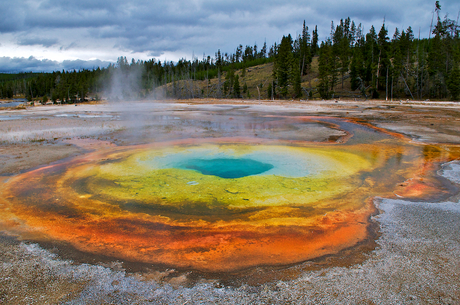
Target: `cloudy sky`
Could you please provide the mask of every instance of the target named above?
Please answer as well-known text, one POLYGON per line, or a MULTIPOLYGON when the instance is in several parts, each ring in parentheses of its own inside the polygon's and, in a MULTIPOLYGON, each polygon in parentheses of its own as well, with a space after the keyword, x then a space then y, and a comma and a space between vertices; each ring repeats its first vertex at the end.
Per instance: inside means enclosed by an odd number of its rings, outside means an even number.
MULTIPOLYGON (((204 54, 213 56, 217 50, 233 53, 238 44, 262 46, 265 40, 269 46, 278 41, 286 34, 299 35, 304 19, 311 30, 317 25, 321 41, 329 35, 331 22, 338 23, 340 19, 349 17, 357 23, 362 23, 366 33, 373 24, 378 32, 385 18, 390 38, 395 28, 404 29, 411 25, 417 37, 420 28, 422 38, 428 36, 435 0, 392 0, 380 1, 358 0, 324 0, 320 1, 290 0, 281 1, 269 0, 186 0, 0 0, 0 72, 68 70, 104 66, 122 56, 144 60, 152 58, 175 61, 181 58, 190 59, 193 54, 201 59, 204 54)), ((456 19, 460 8, 459 0, 441 0, 441 18, 447 13, 451 19, 456 19)))

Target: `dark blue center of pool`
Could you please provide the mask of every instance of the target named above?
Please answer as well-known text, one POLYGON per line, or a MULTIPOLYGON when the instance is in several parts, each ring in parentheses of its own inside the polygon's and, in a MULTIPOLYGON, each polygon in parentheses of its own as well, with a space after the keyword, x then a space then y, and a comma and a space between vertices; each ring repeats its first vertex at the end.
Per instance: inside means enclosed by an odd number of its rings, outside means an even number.
POLYGON ((212 175, 224 178, 240 178, 242 177, 260 174, 273 168, 274 166, 270 164, 257 161, 250 159, 241 159, 220 158, 216 159, 191 159, 181 165, 180 168, 195 170, 200 172, 205 175, 212 175))

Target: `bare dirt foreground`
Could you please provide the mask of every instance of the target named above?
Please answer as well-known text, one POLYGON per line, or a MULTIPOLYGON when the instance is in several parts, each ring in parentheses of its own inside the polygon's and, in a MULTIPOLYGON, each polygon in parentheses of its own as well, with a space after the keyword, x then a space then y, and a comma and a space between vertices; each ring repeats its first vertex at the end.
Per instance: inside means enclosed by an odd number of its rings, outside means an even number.
MULTIPOLYGON (((54 244, 42 245, 20 240, 6 231, 0 218, 0 304, 103 304, 107 303, 124 304, 334 304, 460 304, 460 197, 456 190, 460 185, 460 161, 456 160, 440 166, 438 173, 453 190, 449 198, 434 202, 379 198, 373 200, 381 213, 373 218, 379 230, 374 242, 363 246, 347 257, 346 262, 332 258, 303 263, 302 269, 297 266, 286 267, 288 276, 278 276, 255 283, 251 280, 232 282, 218 276, 197 278, 191 273, 180 273, 167 269, 148 270, 126 265, 122 262, 74 253, 70 250, 52 248, 54 244)), ((420 143, 433 143, 460 144, 460 104, 449 102, 323 101, 250 101, 194 100, 190 101, 165 101, 105 104, 31 107, 24 110, 0 110, 0 199, 2 184, 15 175, 105 146, 141 144, 175 139, 256 135, 266 138, 288 138, 295 141, 300 134, 303 141, 326 141, 344 136, 343 132, 326 126, 313 124, 304 130, 283 130, 264 128, 259 114, 274 115, 330 116, 356 119, 384 129, 405 135, 420 143), (243 121, 234 122, 234 116, 245 113, 243 121)), ((267 269, 260 268, 251 271, 255 278, 262 279, 267 269)))

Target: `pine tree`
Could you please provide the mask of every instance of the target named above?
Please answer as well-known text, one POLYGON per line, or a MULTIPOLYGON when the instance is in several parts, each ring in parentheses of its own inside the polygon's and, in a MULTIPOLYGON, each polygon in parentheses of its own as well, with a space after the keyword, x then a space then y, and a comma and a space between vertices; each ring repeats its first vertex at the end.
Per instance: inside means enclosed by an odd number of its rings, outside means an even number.
POLYGON ((355 47, 354 51, 354 55, 353 55, 350 68, 351 88, 352 91, 359 89, 359 88, 364 86, 363 81, 364 75, 364 71, 363 62, 364 62, 361 49, 357 47, 355 47))
POLYGON ((234 89, 235 74, 233 67, 230 67, 230 68, 226 74, 225 78, 226 80, 224 83, 224 93, 226 96, 228 92, 231 96, 232 95, 233 87, 234 89))
POLYGON ((331 97, 332 93, 329 87, 333 88, 333 61, 332 42, 329 40, 325 42, 322 42, 319 51, 319 79, 320 81, 318 90, 320 95, 322 99, 328 99, 331 97))
POLYGON ((283 37, 279 46, 278 51, 275 57, 274 66, 274 77, 277 81, 280 93, 283 97, 287 97, 288 93, 288 86, 294 82, 292 82, 294 75, 292 69, 296 62, 293 55, 292 43, 292 39, 290 35, 283 37))
POLYGON ((273 97, 273 90, 272 83, 271 81, 267 87, 267 95, 269 99, 273 99, 274 95, 273 97))
POLYGON ((233 96, 236 98, 240 98, 241 96, 239 80, 239 76, 237 75, 235 75, 233 85, 233 96))
POLYGON ((342 89, 344 85, 344 76, 348 71, 350 63, 350 27, 349 29, 350 23, 350 18, 347 18, 345 21, 341 20, 339 25, 338 25, 333 33, 333 51, 335 58, 338 58, 340 62, 340 68, 342 89))
POLYGON ((460 96, 460 70, 458 64, 455 64, 453 69, 450 72, 447 84, 448 89, 451 94, 453 100, 459 100, 460 96))
POLYGON ((265 41, 263 46, 260 52, 260 58, 266 58, 267 54, 267 46, 266 41, 265 41))
POLYGON ((310 51, 312 57, 316 55, 317 55, 318 51, 318 33, 317 26, 315 26, 315 30, 312 33, 311 51, 311 53, 310 51))
POLYGON ((291 73, 292 75, 290 76, 293 87, 294 93, 294 97, 296 98, 300 98, 302 94, 301 87, 301 73, 299 69, 299 64, 298 66, 297 61, 294 61, 292 65, 291 73))
POLYGON ((375 78, 378 65, 378 54, 377 35, 374 27, 372 25, 368 34, 366 34, 365 42, 364 46, 365 52, 364 59, 365 57, 365 66, 366 68, 364 77, 366 84, 371 86, 372 95, 374 98, 379 96, 378 95, 376 84, 377 83, 376 76, 375 78))
POLYGON ((398 28, 396 28, 391 45, 391 54, 393 59, 391 69, 391 74, 390 74, 394 81, 396 81, 396 85, 397 85, 404 68, 403 51, 404 53, 404 44, 406 40, 406 35, 404 29, 400 34, 398 28))
POLYGON ((388 54, 388 43, 389 39, 388 35, 388 31, 385 27, 385 23, 383 23, 378 35, 378 40, 377 40, 379 52, 378 58, 377 76, 376 74, 377 80, 377 89, 383 90, 386 89, 386 77, 390 64, 390 60, 388 54))
POLYGON ((310 47, 310 35, 308 31, 308 26, 306 26, 306 24, 305 19, 303 25, 302 34, 300 38, 299 37, 300 59, 301 66, 300 71, 301 75, 306 75, 307 73, 308 68, 311 63, 312 59, 310 47))

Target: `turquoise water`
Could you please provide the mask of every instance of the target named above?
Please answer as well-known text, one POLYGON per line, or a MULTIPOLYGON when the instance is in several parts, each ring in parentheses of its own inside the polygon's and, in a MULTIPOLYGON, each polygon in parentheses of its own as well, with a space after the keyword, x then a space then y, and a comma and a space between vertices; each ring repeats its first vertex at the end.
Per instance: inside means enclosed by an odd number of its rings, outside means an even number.
POLYGON ((164 169, 171 168, 194 170, 206 175, 212 175, 224 178, 237 178, 256 175, 272 175, 295 178, 299 177, 314 176, 324 173, 329 173, 342 171, 330 157, 324 156, 324 157, 317 153, 280 146, 251 147, 251 149, 235 151, 232 146, 220 145, 208 145, 203 147, 197 146, 191 147, 181 150, 167 148, 161 153, 156 152, 136 160, 139 165, 148 170, 164 169))
POLYGON ((273 168, 274 166, 270 164, 244 158, 235 159, 225 158, 218 158, 216 159, 190 159, 185 163, 182 164, 178 167, 185 169, 189 169, 198 171, 205 175, 212 175, 224 178, 239 178, 263 173, 273 168))

